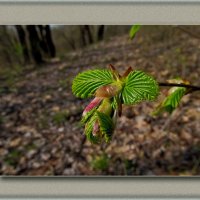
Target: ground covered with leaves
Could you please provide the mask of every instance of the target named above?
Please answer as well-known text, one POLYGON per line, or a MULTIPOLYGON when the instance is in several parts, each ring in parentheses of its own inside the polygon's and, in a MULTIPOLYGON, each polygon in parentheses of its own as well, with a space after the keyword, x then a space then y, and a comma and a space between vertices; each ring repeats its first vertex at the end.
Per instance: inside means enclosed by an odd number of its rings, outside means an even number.
POLYGON ((84 129, 80 123, 82 111, 91 99, 78 99, 72 94, 71 87, 73 78, 80 72, 88 69, 107 68, 111 62, 121 73, 129 66, 139 70, 143 70, 153 76, 159 81, 165 81, 170 78, 181 77, 189 81, 194 85, 200 85, 200 40, 180 31, 176 30, 169 34, 158 33, 150 34, 141 31, 132 42, 127 35, 112 38, 84 49, 67 54, 59 61, 44 64, 26 72, 14 83, 12 88, 2 87, 0 91, 0 174, 5 175, 62 175, 66 176, 89 175, 200 175, 200 92, 195 92, 185 96, 177 110, 170 115, 165 113, 157 117, 150 115, 162 95, 158 98, 157 102, 146 102, 131 106, 124 106, 122 116, 118 121, 112 140, 109 144, 96 145, 86 141, 83 133, 84 129))

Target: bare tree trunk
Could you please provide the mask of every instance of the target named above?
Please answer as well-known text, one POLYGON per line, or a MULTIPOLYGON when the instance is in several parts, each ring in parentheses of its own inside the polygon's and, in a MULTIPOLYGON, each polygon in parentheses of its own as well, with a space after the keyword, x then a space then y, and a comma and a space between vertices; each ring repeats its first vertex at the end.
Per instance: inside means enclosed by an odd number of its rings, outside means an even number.
POLYGON ((99 41, 103 40, 104 36, 104 25, 100 25, 98 28, 97 37, 98 42, 99 41))
POLYGON ((87 36, 89 44, 92 44, 93 43, 93 39, 92 34, 90 28, 90 26, 88 25, 84 25, 85 32, 87 36))
POLYGON ((19 40, 22 47, 23 54, 24 60, 24 64, 30 63, 30 58, 28 50, 28 47, 26 39, 26 35, 24 30, 22 26, 20 25, 16 25, 15 28, 16 28, 19 40))
POLYGON ((56 56, 56 52, 55 45, 54 45, 51 33, 51 30, 49 25, 47 25, 45 26, 46 40, 47 44, 49 52, 49 53, 52 58, 56 56))
POLYGON ((29 39, 31 48, 31 52, 34 60, 37 64, 42 64, 43 62, 42 56, 40 50, 40 42, 39 37, 37 32, 36 27, 35 25, 27 25, 26 28, 27 26, 27 30, 29 34, 29 39))
POLYGON ((80 36, 81 40, 81 46, 84 47, 87 45, 85 35, 85 30, 83 26, 80 26, 80 32, 81 38, 80 36))
POLYGON ((3 48, 1 50, 4 55, 6 59, 6 60, 11 67, 13 64, 13 57, 17 55, 15 55, 14 47, 9 34, 7 30, 7 26, 3 25, 1 25, 0 28, 1 29, 0 42, 1 43, 3 48))
POLYGON ((43 25, 39 25, 36 27, 38 27, 40 35, 40 46, 44 53, 47 53, 45 54, 49 55, 48 46, 46 39, 45 33, 45 29, 43 25))

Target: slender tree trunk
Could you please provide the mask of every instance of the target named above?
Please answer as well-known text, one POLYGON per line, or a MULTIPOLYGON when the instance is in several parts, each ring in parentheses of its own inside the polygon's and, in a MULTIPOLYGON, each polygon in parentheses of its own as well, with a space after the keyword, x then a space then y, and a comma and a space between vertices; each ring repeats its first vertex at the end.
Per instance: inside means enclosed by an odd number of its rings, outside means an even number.
POLYGON ((85 30, 83 26, 80 26, 80 34, 81 42, 81 46, 84 47, 87 45, 85 37, 85 30))
POLYGON ((104 25, 100 25, 98 28, 97 37, 98 42, 99 41, 103 40, 104 36, 104 25))
POLYGON ((90 28, 90 26, 88 25, 84 25, 85 32, 87 36, 89 44, 92 44, 93 43, 93 39, 92 34, 90 28))
POLYGON ((1 32, 0 39, 0 43, 3 45, 2 52, 4 55, 6 59, 6 60, 11 67, 13 64, 13 59, 16 55, 15 54, 14 47, 9 34, 7 30, 7 26, 3 25, 0 26, 1 32))
POLYGON ((26 28, 27 26, 27 30, 29 34, 29 39, 31 48, 31 52, 34 60, 37 64, 42 64, 43 62, 42 56, 40 50, 40 42, 39 37, 37 32, 36 27, 35 25, 27 25, 26 28))
POLYGON ((45 27, 43 25, 39 25, 36 27, 38 27, 40 35, 40 46, 44 53, 47 53, 45 54, 49 55, 48 45, 46 40, 45 31, 45 27))
POLYGON ((52 58, 56 56, 56 51, 55 46, 53 42, 51 31, 50 27, 51 26, 47 25, 45 26, 46 40, 48 47, 48 48, 50 55, 52 58))
POLYGON ((22 26, 20 25, 16 25, 15 27, 17 31, 18 37, 19 40, 22 47, 23 54, 24 60, 24 64, 30 63, 30 58, 28 50, 28 47, 26 39, 26 35, 24 30, 22 26))

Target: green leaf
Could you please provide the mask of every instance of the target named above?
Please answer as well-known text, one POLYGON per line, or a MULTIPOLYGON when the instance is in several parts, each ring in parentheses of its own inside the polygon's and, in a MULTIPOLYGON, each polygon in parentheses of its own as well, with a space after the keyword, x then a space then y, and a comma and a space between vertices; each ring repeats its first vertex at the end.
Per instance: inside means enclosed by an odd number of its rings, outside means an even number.
POLYGON ((112 120, 111 117, 101 112, 99 112, 97 111, 98 120, 100 125, 100 130, 101 132, 104 136, 105 141, 108 142, 110 141, 114 130, 114 125, 112 120))
POLYGON ((111 106, 113 109, 117 109, 118 107, 118 101, 119 95, 117 96, 112 98, 111 105, 111 106))
POLYGON ((110 116, 109 116, 104 113, 97 111, 93 115, 88 121, 86 124, 85 129, 85 133, 87 137, 87 139, 93 143, 98 143, 102 141, 102 139, 105 139, 106 142, 109 142, 111 140, 112 134, 114 130, 114 125, 112 120, 110 116), (100 131, 97 135, 93 135, 93 128, 96 121, 98 121, 100 129, 100 131))
POLYGON ((100 86, 107 85, 113 82, 114 81, 113 78, 112 74, 110 70, 105 70, 98 69, 94 70, 89 70, 85 72, 83 72, 77 75, 73 81, 72 88, 72 93, 78 97, 84 98, 91 97, 100 86))
POLYGON ((93 109, 89 111, 86 115, 82 117, 81 122, 83 124, 85 124, 95 112, 97 108, 93 108, 93 109))
POLYGON ((160 113, 165 111, 171 113, 177 108, 182 98, 186 93, 187 89, 183 87, 173 87, 169 90, 169 94, 164 100, 156 109, 153 113, 153 115, 155 115, 160 114, 160 113))
POLYGON ((150 76, 141 71, 133 71, 127 76, 125 80, 125 84, 122 93, 122 102, 127 105, 138 103, 144 100, 155 100, 158 95, 159 91, 159 88, 157 82, 150 76))
POLYGON ((142 25, 133 25, 131 28, 129 33, 130 39, 133 39, 138 31, 140 30, 141 26, 142 25))
POLYGON ((93 135, 93 130, 94 124, 96 121, 98 117, 97 115, 93 115, 89 120, 86 125, 85 128, 85 134, 88 140, 93 143, 99 143, 100 139, 100 137, 98 135, 96 136, 93 135))

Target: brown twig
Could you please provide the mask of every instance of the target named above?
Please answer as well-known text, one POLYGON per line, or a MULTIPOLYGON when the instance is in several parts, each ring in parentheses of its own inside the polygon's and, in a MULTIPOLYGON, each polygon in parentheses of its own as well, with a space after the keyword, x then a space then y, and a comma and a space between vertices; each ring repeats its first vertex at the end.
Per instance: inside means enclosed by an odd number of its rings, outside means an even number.
POLYGON ((109 67, 113 75, 113 76, 116 80, 120 78, 121 76, 120 75, 116 69, 111 63, 109 66, 109 67))
POLYGON ((159 82, 159 84, 158 82, 159 86, 166 87, 183 87, 193 90, 191 91, 195 91, 200 90, 200 87, 198 86, 191 85, 187 84, 183 84, 171 83, 167 83, 159 82))

